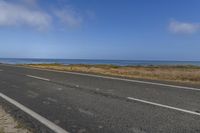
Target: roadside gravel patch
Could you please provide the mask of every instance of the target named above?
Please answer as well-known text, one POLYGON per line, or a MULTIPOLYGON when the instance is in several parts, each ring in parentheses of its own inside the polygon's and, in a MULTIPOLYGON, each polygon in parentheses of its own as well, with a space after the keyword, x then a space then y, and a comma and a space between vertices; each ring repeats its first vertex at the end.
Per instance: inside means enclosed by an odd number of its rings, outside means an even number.
POLYGON ((24 128, 23 127, 23 126, 12 118, 10 114, 6 113, 2 107, 1 105, 0 107, 0 133, 31 133, 31 132, 24 128))

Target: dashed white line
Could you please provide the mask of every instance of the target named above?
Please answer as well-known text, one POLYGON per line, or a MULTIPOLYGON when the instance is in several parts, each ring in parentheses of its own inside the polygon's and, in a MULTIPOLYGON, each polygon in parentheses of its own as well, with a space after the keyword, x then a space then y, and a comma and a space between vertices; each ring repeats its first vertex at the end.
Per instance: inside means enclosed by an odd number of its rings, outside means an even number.
POLYGON ((166 105, 161 104, 148 101, 135 98, 131 97, 127 97, 127 99, 139 102, 152 105, 161 107, 169 109, 178 111, 191 114, 193 115, 197 115, 200 116, 200 113, 199 113, 192 111, 179 108, 166 105))
POLYGON ((26 76, 37 79, 48 81, 50 81, 50 79, 45 78, 36 76, 30 75, 26 75, 26 76))
POLYGON ((50 129, 57 133, 68 133, 67 131, 60 127, 55 124, 47 119, 40 115, 28 108, 18 102, 11 98, 10 98, 7 96, 1 93, 0 92, 0 97, 7 101, 8 102, 14 105, 21 110, 31 116, 35 119, 39 121, 39 122, 43 124, 50 129))

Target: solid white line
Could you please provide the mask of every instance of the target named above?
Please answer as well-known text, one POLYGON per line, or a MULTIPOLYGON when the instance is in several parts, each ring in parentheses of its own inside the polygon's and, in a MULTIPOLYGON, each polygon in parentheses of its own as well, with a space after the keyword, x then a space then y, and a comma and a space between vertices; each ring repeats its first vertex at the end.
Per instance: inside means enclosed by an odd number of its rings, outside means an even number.
POLYGON ((16 101, 1 93, 0 92, 0 97, 7 101, 8 102, 14 105, 18 108, 22 110, 24 112, 31 116, 35 119, 39 121, 39 122, 43 124, 50 129, 57 133, 68 133, 68 132, 55 124, 47 119, 40 115, 28 108, 16 101))
POLYGON ((26 76, 37 79, 48 81, 50 81, 50 79, 39 77, 31 75, 26 75, 26 76))
POLYGON ((183 89, 187 90, 200 91, 200 88, 189 87, 181 86, 167 84, 159 83, 151 82, 147 81, 143 81, 130 79, 126 79, 114 77, 104 76, 99 75, 89 74, 74 72, 70 72, 62 71, 54 70, 44 69, 36 68, 24 67, 26 68, 40 70, 42 70, 54 72, 64 73, 78 75, 86 76, 95 77, 107 79, 117 80, 131 82, 144 84, 148 84, 160 86, 169 87, 183 89))
POLYGON ((105 76, 90 74, 75 72, 69 72, 56 70, 44 69, 30 67, 22 66, 14 66, 10 65, 8 66, 15 67, 19 67, 23 68, 32 69, 46 71, 54 72, 63 73, 78 75, 86 76, 95 77, 107 79, 117 80, 130 82, 143 84, 147 84, 160 86, 169 87, 183 89, 187 90, 200 91, 200 88, 189 87, 181 86, 166 84, 153 82, 145 81, 137 80, 129 79, 119 78, 115 77, 105 76))
POLYGON ((196 112, 183 109, 170 106, 157 103, 152 102, 139 99, 131 97, 127 97, 127 99, 139 102, 152 105, 161 107, 174 110, 182 112, 187 113, 194 115, 196 115, 200 116, 200 113, 198 113, 196 112))

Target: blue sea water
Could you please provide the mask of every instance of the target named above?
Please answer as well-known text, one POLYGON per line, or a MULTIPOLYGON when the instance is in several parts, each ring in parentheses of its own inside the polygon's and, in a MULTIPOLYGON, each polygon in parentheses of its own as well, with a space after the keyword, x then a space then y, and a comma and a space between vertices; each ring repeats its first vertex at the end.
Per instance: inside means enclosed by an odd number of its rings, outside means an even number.
POLYGON ((69 64, 108 64, 124 66, 140 66, 157 65, 189 65, 200 66, 200 61, 154 61, 136 60, 102 60, 84 59, 42 59, 24 58, 0 58, 0 63, 11 64, 34 64, 45 63, 43 64, 55 63, 68 65, 69 64))

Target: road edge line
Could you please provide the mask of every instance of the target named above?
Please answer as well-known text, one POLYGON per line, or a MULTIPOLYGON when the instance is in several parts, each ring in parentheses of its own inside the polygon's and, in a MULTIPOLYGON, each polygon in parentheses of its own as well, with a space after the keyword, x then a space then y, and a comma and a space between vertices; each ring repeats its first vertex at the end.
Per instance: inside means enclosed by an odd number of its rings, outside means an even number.
POLYGON ((32 117, 38 121, 43 124, 50 129, 56 133, 70 133, 68 132, 62 128, 55 124, 49 120, 40 115, 28 108, 18 102, 11 98, 10 98, 2 93, 0 93, 0 97, 2 98, 11 104, 15 106, 32 117))
POLYGON ((109 79, 123 81, 136 83, 145 84, 155 85, 160 86, 169 87, 183 89, 187 90, 200 91, 200 88, 188 87, 175 85, 160 83, 153 82, 147 81, 138 80, 130 79, 121 78, 108 76, 104 76, 100 75, 90 74, 75 72, 71 72, 63 71, 56 70, 44 69, 31 67, 27 67, 21 66, 24 68, 39 70, 44 71, 56 72, 61 73, 71 74, 85 76, 95 77, 100 78, 109 79))
POLYGON ((50 81, 51 80, 46 78, 35 76, 31 75, 27 75, 25 76, 33 78, 46 81, 50 81))
POLYGON ((135 98, 131 97, 127 97, 128 101, 129 100, 135 101, 147 104, 156 106, 164 108, 178 111, 190 114, 195 115, 196 115, 200 116, 200 113, 199 113, 192 111, 188 110, 175 107, 167 105, 157 103, 148 101, 135 98))
POLYGON ((46 71, 53 72, 62 73, 71 74, 85 76, 94 77, 108 79, 123 81, 136 83, 145 84, 155 85, 160 86, 169 87, 183 89, 187 90, 200 91, 200 88, 189 87, 183 86, 174 85, 162 83, 154 82, 147 81, 137 80, 131 79, 121 78, 109 76, 105 76, 101 75, 91 74, 76 72, 63 71, 55 70, 48 69, 42 68, 33 67, 21 66, 11 65, 7 64, 3 64, 3 65, 7 65, 12 67, 16 67, 30 69, 37 70, 46 71))

